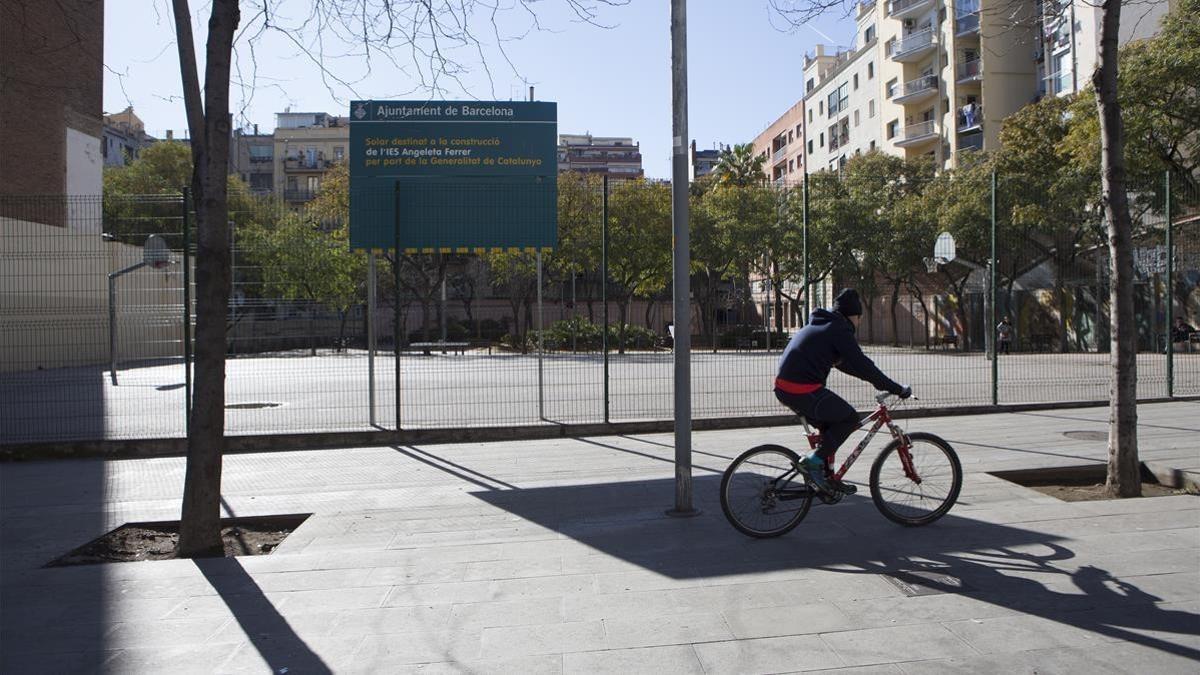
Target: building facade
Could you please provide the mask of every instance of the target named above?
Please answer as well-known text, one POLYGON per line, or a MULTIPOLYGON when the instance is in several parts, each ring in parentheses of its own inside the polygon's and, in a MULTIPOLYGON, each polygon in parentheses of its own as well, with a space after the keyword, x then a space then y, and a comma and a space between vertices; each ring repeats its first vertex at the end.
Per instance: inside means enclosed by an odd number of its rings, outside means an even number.
POLYGON ((288 202, 299 203, 312 199, 319 190, 325 173, 337 164, 347 161, 349 142, 348 118, 335 116, 324 113, 299 113, 285 112, 276 114, 276 127, 273 139, 272 169, 275 193, 288 202))
POLYGON ((764 158, 763 167, 765 173, 772 182, 781 183, 801 180, 806 168, 803 148, 805 128, 804 123, 804 99, 790 108, 755 138, 752 143, 756 155, 764 158))
MULTIPOLYGON (((102 188, 102 90, 104 3, 100 0, 63 0, 59 2, 0 3, 0 105, 0 195, 99 195, 102 188)), ((84 227, 82 219, 67 217, 74 227, 84 227)))
POLYGON ((605 174, 618 178, 635 178, 644 176, 640 146, 630 137, 602 137, 589 134, 564 134, 559 136, 558 151, 558 170, 605 174))
POLYGON ((248 185, 253 194, 269 194, 275 190, 274 134, 260 134, 256 123, 251 129, 236 129, 231 140, 230 155, 230 171, 248 185))
MULTIPOLYGON (((1086 87, 1098 63, 1098 50, 1102 9, 1099 4, 1085 0, 1037 0, 1036 13, 1040 21, 1040 42, 1036 51, 1042 94, 1053 96, 1066 95, 1077 92, 1086 87)), ((1142 2, 1122 4, 1119 41, 1122 45, 1135 40, 1150 38, 1158 33, 1163 19, 1172 7, 1170 0, 1146 0, 1142 2)))
POLYGON ((139 157, 142 150, 157 141, 145 132, 142 120, 133 111, 130 105, 123 112, 103 117, 103 136, 101 149, 105 166, 124 166, 139 157))
POLYGON ((694 181, 698 178, 711 174, 715 169, 719 162, 720 158, 720 149, 712 149, 698 150, 695 140, 692 140, 690 145, 689 162, 689 181, 694 181))

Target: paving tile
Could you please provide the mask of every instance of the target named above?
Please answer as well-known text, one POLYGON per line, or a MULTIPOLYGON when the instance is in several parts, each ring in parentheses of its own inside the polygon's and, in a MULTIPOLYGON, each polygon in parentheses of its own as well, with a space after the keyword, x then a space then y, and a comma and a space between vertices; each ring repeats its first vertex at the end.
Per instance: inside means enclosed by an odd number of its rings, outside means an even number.
POLYGON ((565 623, 511 627, 497 627, 483 629, 481 656, 489 659, 544 654, 559 654, 567 652, 596 650, 606 647, 604 624, 598 620, 587 622, 565 623))
POLYGON ((564 615, 563 607, 564 601, 559 597, 531 598, 519 600, 456 604, 450 610, 448 622, 451 628, 481 628, 543 624, 568 620, 564 615))
POLYGON ((468 563, 463 578, 465 580, 491 580, 542 577, 563 574, 563 568, 561 559, 556 557, 504 560, 468 563))
POLYGON ((276 606, 291 611, 312 608, 319 610, 353 609, 381 607, 391 591, 390 587, 379 586, 357 588, 292 591, 266 594, 267 599, 276 606))
POLYGON ((747 675, 762 673, 779 673, 794 670, 798 663, 813 669, 833 668, 845 665, 835 652, 816 635, 756 639, 696 644, 694 647, 706 673, 737 673, 747 675))
POLYGON ((450 612, 450 606, 411 606, 358 609, 342 611, 329 624, 330 633, 334 635, 375 635, 401 633, 435 633, 445 629, 450 612))
POLYGON ((1062 647, 957 658, 907 662, 897 665, 905 675, 959 675, 964 672, 987 673, 1009 673, 1023 675, 1076 675, 1083 672, 1092 675, 1131 675, 1143 673, 1152 673, 1164 675, 1181 675, 1195 673, 1195 658, 1170 653, 1154 647, 1122 643, 1110 643, 1083 647, 1062 647))
POLYGON ((1006 653, 1058 647, 1075 647, 1092 645, 1108 640, 1099 634, 1078 626, 1085 622, 1083 613, 1064 613, 1061 620, 1053 620, 1036 616, 1022 615, 992 618, 975 621, 946 622, 945 627, 981 653, 1006 653))
POLYGON ((599 673, 660 675, 664 673, 677 674, 697 673, 702 675, 705 671, 692 645, 673 645, 669 646, 628 649, 612 649, 603 651, 567 653, 563 655, 563 673, 569 674, 589 675, 599 673))
POLYGON ((816 634, 825 632, 847 630, 859 625, 833 603, 818 602, 778 607, 770 607, 725 611, 724 616, 735 637, 741 639, 816 634))
POLYGON ((232 654, 236 653, 238 645, 234 644, 198 644, 183 646, 174 646, 164 645, 153 647, 119 649, 110 652, 112 655, 105 663, 101 671, 117 673, 211 673, 215 670, 226 671, 219 665, 229 660, 232 654))
POLYGON ((959 657, 978 654, 975 650, 940 624, 924 624, 920 625, 858 630, 824 634, 820 636, 827 645, 834 650, 846 665, 865 665, 922 659, 959 657))
POLYGON ((480 659, 480 633, 476 631, 439 631, 381 635, 368 635, 363 637, 352 657, 350 669, 375 672, 387 672, 400 665, 414 664, 471 661, 480 659))
POLYGON ((126 622, 115 624, 112 629, 105 637, 106 649, 128 649, 152 647, 171 647, 205 643, 232 619, 222 617, 206 618, 126 622))
POLYGON ((734 635, 724 618, 719 614, 690 613, 679 615, 663 615, 647 618, 605 619, 603 623, 607 635, 606 646, 616 649, 715 641, 734 639, 734 635))
POLYGON ((341 672, 351 664, 353 655, 361 641, 362 637, 340 636, 336 637, 309 637, 302 640, 294 639, 282 640, 270 637, 260 637, 253 641, 248 640, 231 646, 223 663, 217 662, 220 667, 210 667, 209 672, 232 673, 280 673, 284 667, 291 673, 322 672, 341 672))

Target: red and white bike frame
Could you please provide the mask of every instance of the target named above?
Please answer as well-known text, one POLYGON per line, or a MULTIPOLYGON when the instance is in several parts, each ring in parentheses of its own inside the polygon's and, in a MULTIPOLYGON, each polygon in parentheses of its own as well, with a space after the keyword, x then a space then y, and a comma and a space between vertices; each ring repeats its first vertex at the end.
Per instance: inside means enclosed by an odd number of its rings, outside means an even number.
MULTIPOLYGON (((871 423, 871 428, 847 458, 840 468, 835 470, 835 457, 832 455, 827 458, 827 466, 834 479, 840 481, 859 456, 865 449, 879 430, 886 425, 892 437, 899 441, 898 453, 906 476, 916 483, 922 482, 913 465, 910 439, 894 422, 884 401, 888 395, 886 393, 876 396, 878 407, 860 422, 858 430, 871 423)), ((811 428, 806 419, 802 417, 802 421, 810 448, 814 450, 819 446, 822 436, 811 428)))

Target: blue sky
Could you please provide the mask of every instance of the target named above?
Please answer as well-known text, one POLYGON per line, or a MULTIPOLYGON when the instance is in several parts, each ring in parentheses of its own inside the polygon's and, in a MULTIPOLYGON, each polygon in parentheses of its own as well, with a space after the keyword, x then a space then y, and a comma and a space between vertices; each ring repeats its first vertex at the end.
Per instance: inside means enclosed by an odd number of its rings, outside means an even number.
MULTIPOLYGON (((463 53, 463 62, 472 69, 441 98, 523 99, 532 83, 538 100, 558 101, 560 133, 631 136, 641 144, 647 176, 669 178, 671 133, 669 0, 633 0, 624 7, 604 8, 598 19, 611 28, 598 28, 575 21, 561 0, 535 2, 543 29, 527 31, 529 21, 518 10, 501 17, 502 36, 520 36, 503 43, 515 70, 504 62, 487 30, 480 30, 491 78, 484 73, 474 52, 463 53)), ((840 10, 789 34, 776 28, 783 23, 769 14, 767 0, 689 0, 689 132, 700 148, 750 140, 801 96, 803 55, 818 43, 848 45, 852 40, 854 25, 840 10)), ((252 45, 258 73, 251 88, 251 43, 243 38, 236 49, 246 85, 232 88, 232 105, 240 120, 258 124, 263 132, 274 128, 274 114, 286 109, 347 114, 347 101, 353 98, 425 98, 407 54, 397 54, 395 65, 377 57, 367 74, 362 56, 352 54, 326 31, 327 71, 353 84, 347 87, 330 81, 294 41, 304 43, 305 35, 268 32, 252 45)), ((172 21, 167 0, 107 0, 106 10, 104 111, 116 113, 131 103, 151 134, 162 138, 168 128, 181 135, 186 127, 172 21)), ((285 3, 276 20, 299 22, 308 3, 297 1, 285 3)), ((206 16, 193 21, 202 74, 206 16)), ((207 3, 192 3, 194 13, 207 12, 207 3)))

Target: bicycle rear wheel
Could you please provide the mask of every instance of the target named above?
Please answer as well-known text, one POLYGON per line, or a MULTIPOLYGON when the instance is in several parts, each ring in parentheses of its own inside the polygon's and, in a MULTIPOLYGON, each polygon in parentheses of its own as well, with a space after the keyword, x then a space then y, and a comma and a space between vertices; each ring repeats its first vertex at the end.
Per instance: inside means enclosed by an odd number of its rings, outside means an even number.
POLYGON ((962 485, 962 469, 956 453, 946 441, 932 434, 918 432, 907 435, 911 443, 908 450, 916 480, 906 472, 898 440, 894 440, 885 447, 872 466, 870 477, 870 488, 874 504, 885 517, 902 525, 915 526, 930 524, 946 514, 955 503, 962 485))
POLYGON ((735 528, 746 535, 759 538, 767 538, 779 536, 795 528, 805 516, 811 506, 813 495, 798 468, 799 458, 795 452, 779 445, 761 445, 744 452, 725 470, 720 487, 720 502, 726 517, 735 528))

